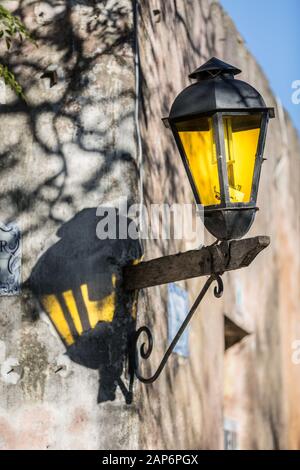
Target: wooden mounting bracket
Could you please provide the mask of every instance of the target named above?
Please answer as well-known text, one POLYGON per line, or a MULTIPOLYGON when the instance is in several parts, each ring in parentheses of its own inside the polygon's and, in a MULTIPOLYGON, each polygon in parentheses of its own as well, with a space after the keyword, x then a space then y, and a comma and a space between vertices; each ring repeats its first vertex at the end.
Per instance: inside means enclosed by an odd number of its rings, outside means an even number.
POLYGON ((269 245, 271 239, 267 236, 256 236, 256 237, 230 241, 194 250, 158 258, 135 265, 131 265, 123 267, 123 272, 124 286, 126 290, 135 290, 201 276, 222 273, 226 271, 236 270, 250 265, 256 256, 269 245))

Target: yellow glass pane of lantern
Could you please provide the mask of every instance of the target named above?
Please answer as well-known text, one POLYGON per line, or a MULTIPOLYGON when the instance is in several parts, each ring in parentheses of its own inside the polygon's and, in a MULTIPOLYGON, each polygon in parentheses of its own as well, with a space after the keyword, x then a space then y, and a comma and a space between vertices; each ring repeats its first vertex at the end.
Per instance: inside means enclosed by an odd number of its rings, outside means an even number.
POLYGON ((182 122, 176 124, 177 131, 183 147, 192 178, 200 199, 201 203, 205 206, 220 204, 220 188, 215 144, 213 130, 212 118, 205 117, 182 122))
POLYGON ((235 116, 225 116, 223 119, 226 156, 230 203, 246 203, 250 201, 255 162, 261 123, 261 115, 237 115, 235 116))

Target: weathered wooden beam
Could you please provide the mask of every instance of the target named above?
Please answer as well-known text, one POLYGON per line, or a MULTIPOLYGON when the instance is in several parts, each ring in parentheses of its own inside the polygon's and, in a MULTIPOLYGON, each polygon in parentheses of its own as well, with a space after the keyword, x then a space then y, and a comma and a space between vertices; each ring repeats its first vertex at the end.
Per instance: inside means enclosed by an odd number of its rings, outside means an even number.
POLYGON ((202 248, 198 250, 194 250, 158 258, 135 265, 125 266, 123 272, 124 286, 126 290, 134 290, 177 281, 181 280, 239 269, 248 266, 260 252, 268 246, 270 242, 270 238, 266 236, 259 236, 251 238, 223 242, 217 245, 202 248))

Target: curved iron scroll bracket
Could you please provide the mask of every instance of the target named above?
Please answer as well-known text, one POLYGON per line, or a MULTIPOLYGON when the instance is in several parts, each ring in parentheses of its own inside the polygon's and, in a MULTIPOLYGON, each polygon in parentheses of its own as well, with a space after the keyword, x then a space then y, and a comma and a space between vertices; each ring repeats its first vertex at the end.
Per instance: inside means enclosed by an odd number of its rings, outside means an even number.
POLYGON ((215 280, 217 284, 214 289, 214 295, 219 298, 223 293, 223 282, 219 274, 214 274, 209 277, 195 301, 189 312, 178 331, 176 335, 170 344, 161 361, 155 373, 150 377, 143 377, 138 370, 138 353, 137 344, 141 334, 145 333, 147 337, 147 343, 143 342, 139 348, 140 356, 144 359, 148 359, 152 352, 153 348, 153 339, 152 334, 148 327, 144 326, 140 327, 133 335, 131 346, 131 361, 132 373, 142 382, 147 384, 152 383, 158 378, 165 366, 168 359, 182 334, 187 326, 200 303, 204 297, 210 286, 215 280))

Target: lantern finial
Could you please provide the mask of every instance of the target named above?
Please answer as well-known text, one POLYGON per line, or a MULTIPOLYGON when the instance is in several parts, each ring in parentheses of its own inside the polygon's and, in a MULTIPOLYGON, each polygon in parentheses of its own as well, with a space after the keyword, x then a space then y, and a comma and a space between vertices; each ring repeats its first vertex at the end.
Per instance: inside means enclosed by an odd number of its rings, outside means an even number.
POLYGON ((210 79, 208 78, 213 78, 219 75, 231 75, 232 77, 237 74, 241 73, 241 70, 234 66, 220 60, 214 57, 213 57, 189 75, 189 78, 193 79, 197 79, 198 81, 205 80, 210 79))

